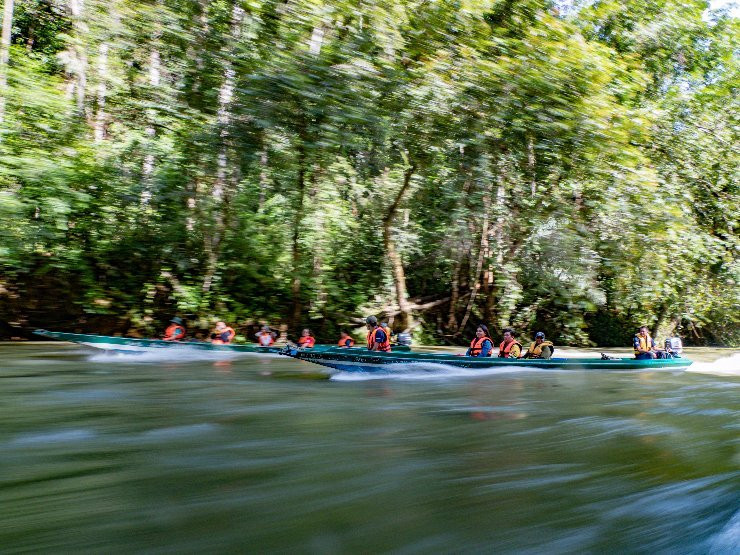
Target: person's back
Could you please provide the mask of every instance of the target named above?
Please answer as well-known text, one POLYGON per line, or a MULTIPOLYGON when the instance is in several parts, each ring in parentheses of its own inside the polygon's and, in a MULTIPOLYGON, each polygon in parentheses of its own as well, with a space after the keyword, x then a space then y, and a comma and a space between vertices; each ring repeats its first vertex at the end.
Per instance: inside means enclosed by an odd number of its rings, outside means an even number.
POLYGON ((166 329, 163 338, 164 341, 181 341, 185 339, 186 331, 182 321, 179 317, 175 317, 170 320, 170 325, 166 329))
POLYGON ((234 338, 236 334, 234 329, 224 323, 226 322, 219 321, 216 325, 215 333, 211 334, 211 344, 230 344, 234 338))

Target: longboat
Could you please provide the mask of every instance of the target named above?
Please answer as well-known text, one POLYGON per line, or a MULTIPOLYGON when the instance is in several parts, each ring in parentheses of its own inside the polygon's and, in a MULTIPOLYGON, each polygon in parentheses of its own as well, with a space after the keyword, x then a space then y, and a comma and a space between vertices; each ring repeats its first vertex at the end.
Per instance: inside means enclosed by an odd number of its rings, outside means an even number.
POLYGON ((257 344, 237 344, 219 345, 208 342, 188 341, 166 341, 159 339, 149 339, 59 332, 37 329, 32 333, 47 338, 76 343, 85 346, 107 351, 134 353, 144 353, 158 351, 165 349, 183 351, 191 350, 248 353, 277 354, 285 347, 275 346, 264 347, 257 344))
POLYGON ((693 363, 685 358, 674 358, 643 360, 631 358, 565 358, 537 359, 517 359, 486 357, 473 357, 451 354, 408 351, 404 352, 375 352, 360 348, 346 348, 332 347, 320 350, 314 350, 285 347, 280 354, 333 369, 346 372, 385 373, 389 374, 419 370, 434 370, 450 367, 473 370, 486 370, 500 368, 520 369, 585 370, 684 370, 693 363))

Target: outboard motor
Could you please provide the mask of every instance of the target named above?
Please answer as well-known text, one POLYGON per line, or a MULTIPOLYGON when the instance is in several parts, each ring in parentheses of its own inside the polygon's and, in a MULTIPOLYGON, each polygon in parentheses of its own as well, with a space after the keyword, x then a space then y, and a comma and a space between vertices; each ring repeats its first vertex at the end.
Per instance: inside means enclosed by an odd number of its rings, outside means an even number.
POLYGON ((680 337, 670 337, 665 340, 665 351, 674 357, 679 357, 683 350, 683 346, 680 337))
POLYGON ((398 345, 409 346, 411 345, 412 341, 411 334, 406 332, 401 332, 397 334, 397 341, 398 345))

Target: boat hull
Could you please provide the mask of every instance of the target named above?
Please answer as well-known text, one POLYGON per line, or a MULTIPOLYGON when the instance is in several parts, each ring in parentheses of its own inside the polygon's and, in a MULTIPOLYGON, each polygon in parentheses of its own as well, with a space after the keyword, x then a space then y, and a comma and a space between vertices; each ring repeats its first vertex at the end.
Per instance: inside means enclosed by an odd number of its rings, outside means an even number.
POLYGON ((281 354, 334 369, 347 372, 395 373, 418 369, 435 369, 450 367, 473 370, 488 370, 494 368, 572 370, 684 370, 693 362, 684 358, 641 360, 630 358, 607 359, 581 358, 525 359, 482 358, 432 353, 394 353, 372 352, 362 349, 328 349, 318 352, 286 348, 281 354))

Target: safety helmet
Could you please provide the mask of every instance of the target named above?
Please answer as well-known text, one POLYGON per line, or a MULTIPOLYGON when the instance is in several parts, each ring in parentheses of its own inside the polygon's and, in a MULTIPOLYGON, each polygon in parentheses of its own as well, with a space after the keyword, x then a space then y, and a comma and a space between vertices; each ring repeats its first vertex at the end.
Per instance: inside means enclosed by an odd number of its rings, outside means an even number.
POLYGON ((370 325, 375 326, 378 324, 378 321, 376 317, 371 315, 366 318, 366 323, 370 325))
POLYGON ((178 317, 174 317, 169 321, 172 323, 174 323, 178 325, 182 325, 183 323, 182 319, 178 317))
POLYGON ((545 337, 545 333, 540 331, 535 334, 535 339, 542 338, 540 339, 544 339, 545 337))

